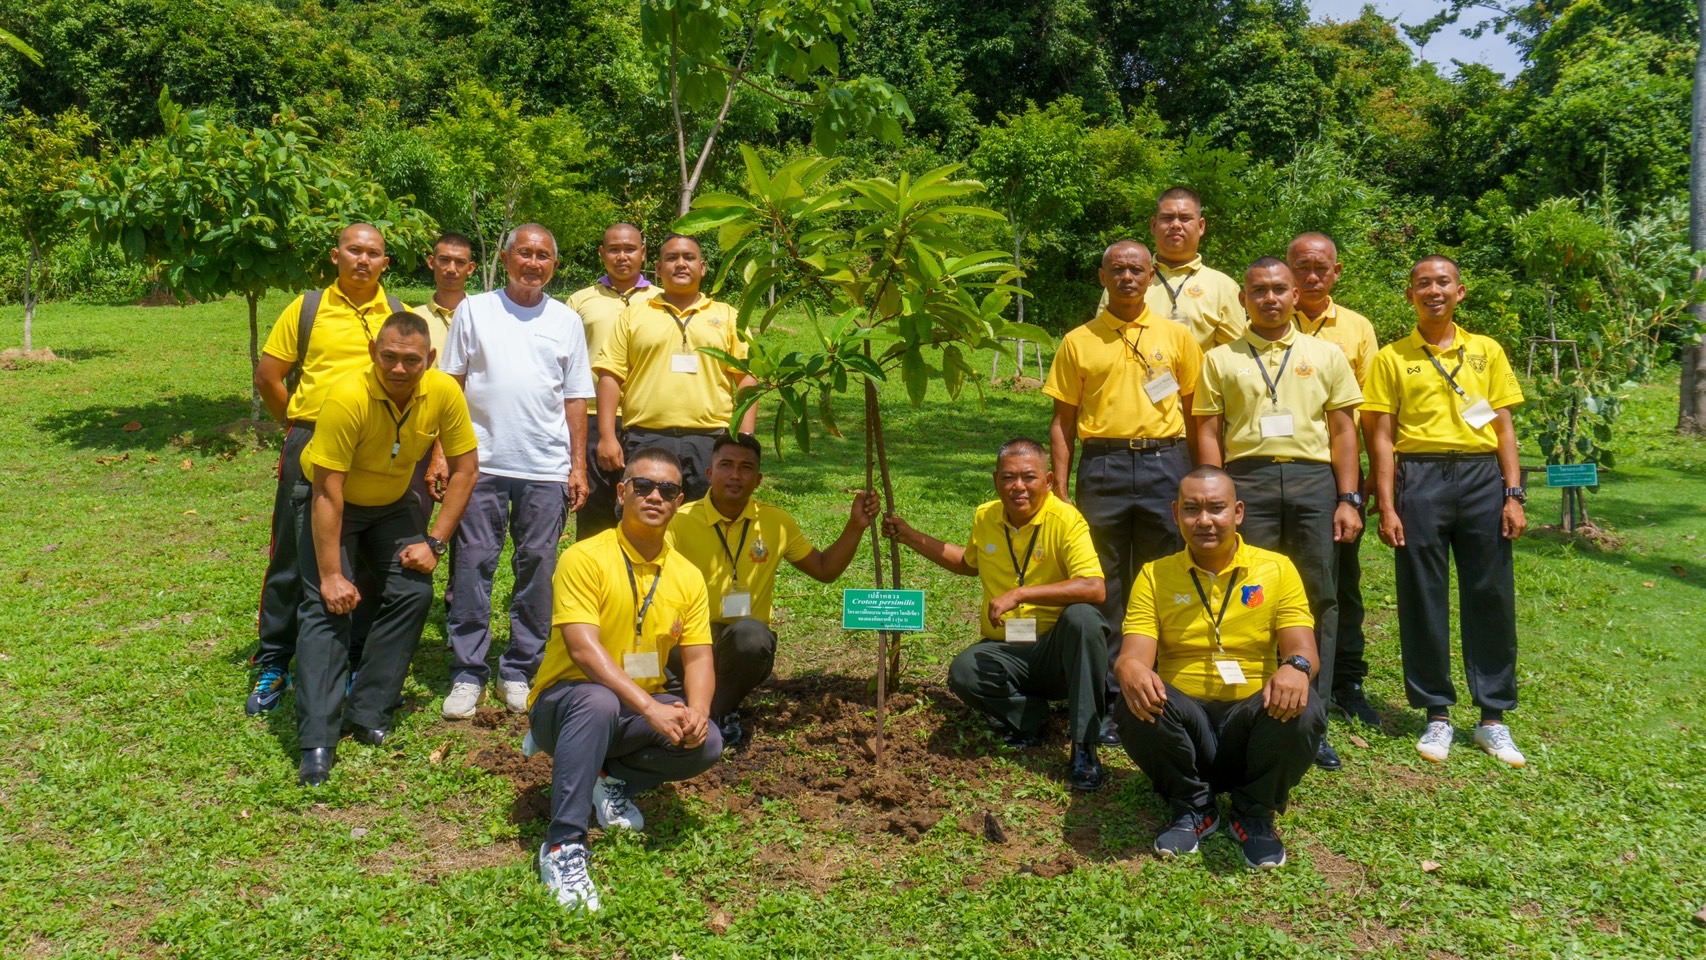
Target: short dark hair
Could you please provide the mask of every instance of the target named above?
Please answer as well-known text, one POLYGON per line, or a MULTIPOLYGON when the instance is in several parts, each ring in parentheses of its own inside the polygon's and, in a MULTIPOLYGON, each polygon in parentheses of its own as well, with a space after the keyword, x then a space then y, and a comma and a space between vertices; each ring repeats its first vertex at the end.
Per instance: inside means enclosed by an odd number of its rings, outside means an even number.
POLYGON ((713 463, 718 452, 727 447, 738 447, 750 451, 758 461, 762 462, 762 448, 756 437, 744 434, 736 435, 731 435, 725 432, 719 435, 713 445, 711 454, 713 463))
POLYGON ((1201 197, 1194 189, 1181 185, 1176 185, 1165 190, 1157 199, 1157 207, 1169 200, 1185 199, 1191 201, 1196 208, 1200 217, 1203 212, 1203 205, 1201 197))
POLYGON ((386 330, 394 329, 404 336, 417 336, 427 341, 430 345, 431 339, 429 329, 425 320, 418 315, 407 311, 400 311, 390 314, 380 327, 379 335, 383 335, 386 330))
POLYGON ((663 239, 658 246, 659 251, 673 240, 680 239, 686 240, 693 243, 698 250, 703 254, 703 247, 701 241, 696 237, 682 233, 670 232, 663 239))
POLYGON ((641 246, 645 243, 643 231, 637 226, 629 222, 622 221, 611 224, 605 229, 601 235, 600 243, 601 247, 610 232, 622 228, 632 229, 640 238, 641 246))
POLYGON ((1290 267, 1284 260, 1270 255, 1264 255, 1251 262, 1246 269, 1246 276, 1249 272, 1261 269, 1270 269, 1276 267, 1283 268, 1290 274, 1290 267))
POLYGON ((997 453, 997 463, 1011 455, 1034 455, 1042 458, 1047 466, 1048 459, 1046 450, 1040 442, 1028 437, 1021 436, 1009 439, 1000 446, 997 453))
POLYGON ((663 463, 674 469, 679 477, 682 473, 682 465, 680 459, 672 452, 667 449, 655 446, 640 449, 627 459, 621 480, 626 481, 632 477, 636 467, 640 464, 650 462, 663 463))
POLYGON ((1409 274, 1409 278, 1413 281, 1416 270, 1423 264, 1430 261, 1439 261, 1449 264, 1461 283, 1461 269, 1455 260, 1443 254, 1433 253, 1424 256, 1415 261, 1409 274))
POLYGON ((467 249, 471 255, 475 247, 470 239, 462 233, 454 232, 447 232, 440 235, 432 244, 435 251, 438 246, 448 244, 454 246, 460 246, 467 249))
POLYGON ((1194 468, 1188 472, 1181 478, 1180 491, 1182 493, 1183 482, 1191 480, 1201 480, 1223 478, 1232 486, 1235 500, 1237 495, 1236 488, 1236 483, 1229 473, 1220 467, 1209 465, 1202 465, 1194 468))

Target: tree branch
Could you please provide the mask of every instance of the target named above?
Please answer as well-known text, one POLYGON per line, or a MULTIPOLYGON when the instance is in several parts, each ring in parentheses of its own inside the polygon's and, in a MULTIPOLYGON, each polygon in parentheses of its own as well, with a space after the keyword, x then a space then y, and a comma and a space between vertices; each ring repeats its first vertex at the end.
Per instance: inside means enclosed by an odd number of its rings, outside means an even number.
POLYGON ((753 44, 750 33, 746 45, 732 73, 722 105, 703 144, 700 154, 690 177, 685 176, 685 153, 682 154, 684 176, 680 204, 680 214, 685 215, 712 151, 718 134, 732 105, 738 82, 744 74, 744 66, 753 44))

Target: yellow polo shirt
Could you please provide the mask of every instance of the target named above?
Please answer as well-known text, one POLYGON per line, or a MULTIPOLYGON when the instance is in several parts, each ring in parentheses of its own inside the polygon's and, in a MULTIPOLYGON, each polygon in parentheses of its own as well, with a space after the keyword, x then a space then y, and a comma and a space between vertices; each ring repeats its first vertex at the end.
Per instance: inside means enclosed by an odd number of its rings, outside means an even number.
POLYGON ((732 306, 703 296, 687 310, 678 310, 659 295, 626 307, 593 364, 595 373, 608 372, 622 381, 620 413, 626 428, 714 430, 727 427, 733 411, 733 391, 740 374, 710 356, 696 352, 699 347, 713 347, 738 358, 746 358, 748 347, 738 330, 737 313, 732 306), (696 359, 693 373, 675 372, 672 358, 678 354, 692 354, 696 359))
MULTIPOLYGON (((633 303, 650 300, 661 292, 661 287, 645 281, 645 286, 635 286, 626 293, 619 293, 603 282, 596 282, 571 294, 565 301, 582 319, 589 357, 596 359, 601 353, 606 342, 624 310, 633 303)), ((588 416, 596 412, 596 398, 588 400, 588 416)))
POLYGON ((1155 260, 1151 286, 1146 295, 1146 304, 1156 316, 1185 324, 1201 348, 1206 351, 1216 345, 1231 342, 1243 334, 1247 321, 1245 312, 1239 300, 1240 286, 1231 276, 1203 265, 1200 255, 1175 269, 1155 260), (1169 290, 1176 291, 1176 298, 1169 290))
POLYGON ((1223 416, 1221 440, 1227 462, 1253 456, 1287 457, 1310 462, 1331 463, 1331 445, 1326 412, 1357 407, 1363 398, 1348 360, 1336 346, 1291 328, 1283 338, 1270 342, 1249 329, 1238 341, 1213 348, 1205 355, 1201 387, 1194 396, 1193 413, 1197 416, 1223 416), (1291 413, 1293 435, 1264 437, 1260 420, 1277 408, 1291 413), (1276 387, 1277 404, 1270 398, 1263 370, 1276 387))
POLYGON ((1277 631, 1291 627, 1315 627, 1302 581, 1293 563, 1281 554, 1252 546, 1240 540, 1233 562, 1217 576, 1194 565, 1188 549, 1145 565, 1133 583, 1122 633, 1157 639, 1156 673, 1181 692, 1200 700, 1233 702, 1259 691, 1277 667, 1277 631), (1247 682, 1231 686, 1223 682, 1213 662, 1228 659, 1238 661, 1247 682), (1227 608, 1221 624, 1222 647, 1216 652, 1212 616, 1219 614, 1224 600, 1227 608), (1190 574, 1194 570, 1213 613, 1206 611, 1190 574), (1235 592, 1227 602, 1228 589, 1235 592))
POLYGON ((347 503, 364 506, 381 506, 395 502, 407 492, 417 464, 440 438, 446 456, 458 456, 478 448, 463 392, 449 375, 435 369, 426 370, 406 410, 399 410, 386 394, 371 363, 366 371, 349 374, 331 386, 321 409, 317 428, 299 457, 304 478, 312 483, 315 467, 345 472, 344 498, 347 503))
POLYGON ((751 592, 751 618, 768 623, 771 617, 775 577, 781 559, 799 563, 812 553, 814 546, 803 534, 794 518, 781 508, 750 499, 745 508, 732 522, 723 517, 708 496, 681 507, 667 531, 669 547, 688 559, 706 579, 712 621, 724 623, 736 618, 723 618, 721 598, 734 591, 751 592))
POLYGON ((301 378, 289 400, 286 416, 288 420, 317 421, 329 386, 349 373, 365 369, 371 364, 368 347, 391 312, 387 296, 382 286, 376 287, 375 295, 365 303, 355 305, 335 283, 324 290, 314 321, 306 358, 300 357, 298 342, 300 313, 304 297, 298 296, 280 313, 262 348, 262 352, 290 364, 301 362, 301 378))
POLYGON ((1522 391, 1502 347, 1494 339, 1468 332, 1455 325, 1452 347, 1442 352, 1427 344, 1417 330, 1378 351, 1367 383, 1363 411, 1393 414, 1395 421, 1395 453, 1480 453, 1497 451, 1498 442, 1494 422, 1472 429, 1459 413, 1464 402, 1430 360, 1429 354, 1436 356, 1447 372, 1453 372, 1459 386, 1470 399, 1486 399, 1495 411, 1523 403, 1522 391))
POLYGON ((1186 426, 1180 397, 1196 392, 1203 355, 1183 325, 1157 321, 1153 310, 1147 309, 1135 319, 1126 323, 1105 310, 1095 319, 1066 333, 1053 359, 1043 392, 1052 398, 1078 407, 1077 433, 1079 438, 1162 439, 1184 436, 1186 426), (1147 377, 1170 370, 1178 384, 1179 391, 1153 404, 1144 388, 1147 377))
POLYGON ((1364 315, 1338 304, 1329 297, 1328 307, 1319 318, 1311 320, 1301 309, 1295 311, 1292 319, 1295 327, 1305 333, 1338 346, 1350 363, 1359 387, 1366 382, 1375 355, 1379 348, 1377 336, 1371 323, 1364 315))
POLYGON ((589 678, 572 660, 560 628, 568 624, 591 624, 598 627, 600 642, 619 668, 627 668, 629 654, 656 654, 656 676, 630 676, 645 691, 656 694, 664 689, 663 669, 674 646, 709 645, 712 641, 708 619, 706 584, 698 569, 666 545, 655 561, 645 561, 617 527, 575 544, 559 557, 553 580, 553 631, 529 695, 529 707, 540 693, 560 681, 585 681, 589 678), (637 636, 635 628, 635 613, 650 592, 653 597, 637 636), (628 580, 630 564, 635 580, 628 580))
POLYGON ((426 303, 416 306, 411 311, 425 320, 428 328, 432 349, 437 352, 437 361, 435 365, 441 368, 444 360, 444 347, 454 314, 454 308, 448 309, 441 306, 433 299, 429 299, 426 303))
MULTIPOLYGON (((984 503, 977 509, 964 554, 966 564, 977 570, 981 584, 980 627, 984 639, 1003 640, 1004 628, 989 621, 988 602, 1019 585, 1019 568, 1024 568, 1026 585, 1050 584, 1078 578, 1104 577, 1085 519, 1075 507, 1047 492, 1042 506, 1023 527, 1014 528, 1007 522, 1003 503, 999 500, 984 503)), ((1039 638, 1058 621, 1062 607, 1023 603, 1006 615, 1010 618, 1035 618, 1039 638)))

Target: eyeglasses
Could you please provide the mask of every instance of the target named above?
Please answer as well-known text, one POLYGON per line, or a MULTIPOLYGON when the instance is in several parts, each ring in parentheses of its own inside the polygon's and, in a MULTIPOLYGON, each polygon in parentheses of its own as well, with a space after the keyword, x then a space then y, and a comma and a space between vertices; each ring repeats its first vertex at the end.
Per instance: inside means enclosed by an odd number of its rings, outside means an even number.
POLYGON ((682 494, 683 488, 681 484, 667 481, 656 481, 648 478, 636 477, 626 481, 631 493, 642 499, 649 497, 654 490, 658 492, 664 500, 673 500, 682 494))

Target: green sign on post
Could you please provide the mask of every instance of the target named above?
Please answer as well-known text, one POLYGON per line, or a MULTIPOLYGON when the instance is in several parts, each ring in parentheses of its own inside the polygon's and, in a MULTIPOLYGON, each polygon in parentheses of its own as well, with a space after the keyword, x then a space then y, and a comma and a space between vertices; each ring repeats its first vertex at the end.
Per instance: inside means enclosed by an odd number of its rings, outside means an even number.
POLYGON ((878 630, 904 632, 920 632, 924 631, 925 590, 844 589, 843 594, 843 628, 853 630, 878 630))
POLYGON ((1546 465, 1547 485, 1552 488, 1589 487, 1598 486, 1597 464, 1591 462, 1574 464, 1550 464, 1546 465))

